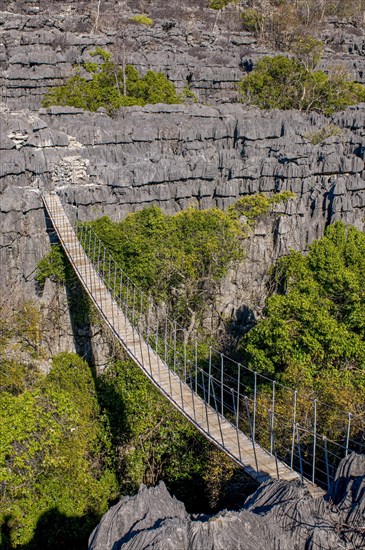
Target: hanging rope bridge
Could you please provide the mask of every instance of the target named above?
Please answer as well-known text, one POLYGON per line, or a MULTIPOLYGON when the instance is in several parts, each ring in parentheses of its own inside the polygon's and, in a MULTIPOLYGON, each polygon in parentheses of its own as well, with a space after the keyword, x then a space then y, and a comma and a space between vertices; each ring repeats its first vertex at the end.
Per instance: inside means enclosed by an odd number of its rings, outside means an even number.
POLYGON ((188 341, 186 331, 168 318, 164 309, 156 304, 132 282, 118 265, 88 223, 72 224, 66 213, 59 197, 54 194, 43 195, 44 205, 61 244, 75 272, 101 317, 129 356, 160 391, 197 429, 241 466, 260 483, 269 479, 291 480, 301 478, 315 495, 317 486, 328 486, 340 460, 354 448, 359 449, 359 440, 352 439, 359 431, 359 419, 348 413, 306 397, 239 364, 211 347, 206 359, 202 360, 198 351, 198 340, 188 341), (332 426, 331 433, 322 434, 321 427, 324 421, 332 426))

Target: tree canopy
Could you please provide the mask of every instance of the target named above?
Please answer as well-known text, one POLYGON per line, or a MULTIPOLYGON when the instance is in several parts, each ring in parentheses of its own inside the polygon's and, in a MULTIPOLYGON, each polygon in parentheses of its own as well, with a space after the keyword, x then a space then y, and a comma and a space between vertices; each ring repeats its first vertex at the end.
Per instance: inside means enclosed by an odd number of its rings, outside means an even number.
POLYGON ((98 518, 107 510, 110 499, 117 495, 117 484, 111 461, 111 451, 108 425, 100 414, 93 378, 89 367, 77 354, 63 353, 54 358, 50 374, 46 376, 14 363, 1 363, 0 369, 2 390, 0 396, 1 425, 0 430, 0 457, 1 501, 0 524, 5 522, 11 538, 0 542, 13 547, 28 544, 28 548, 54 547, 79 548, 90 532, 98 518), (27 374, 20 384, 13 383, 21 373, 27 374), (52 530, 44 518, 52 512, 52 530), (42 532, 42 520, 46 524, 42 532))
POLYGON ((85 109, 89 111, 95 111, 100 107, 107 109, 108 113, 112 114, 122 106, 142 105, 158 103, 166 103, 170 104, 181 103, 181 99, 177 95, 174 86, 163 73, 156 73, 150 69, 142 78, 132 65, 126 65, 124 69, 112 61, 111 54, 97 47, 90 55, 100 57, 101 62, 85 62, 77 68, 78 73, 69 78, 65 85, 50 89, 43 98, 42 107, 48 107, 54 105, 67 105, 85 109), (85 72, 87 76, 80 76, 81 69, 85 72))
POLYGON ((331 114, 336 111, 342 110, 351 105, 365 101, 365 87, 360 84, 350 81, 342 69, 336 68, 328 74, 321 70, 315 70, 313 67, 319 59, 317 50, 313 44, 312 57, 305 47, 306 42, 301 44, 301 53, 299 57, 290 58, 284 55, 280 55, 273 57, 266 56, 259 60, 254 70, 243 78, 240 84, 241 101, 260 107, 262 109, 271 109, 275 108, 284 110, 293 109, 322 112, 327 115, 331 114))
POLYGON ((151 207, 129 215, 118 224, 105 217, 93 222, 92 226, 119 264, 136 284, 146 292, 151 294, 156 301, 170 305, 175 317, 183 324, 189 324, 193 315, 198 315, 202 321, 207 308, 213 301, 220 281, 226 274, 231 264, 242 257, 241 232, 239 221, 234 219, 228 214, 216 209, 204 210, 188 209, 170 216, 157 207, 151 207))
POLYGON ((252 369, 266 373, 294 386, 316 391, 319 398, 345 408, 362 411, 365 398, 365 235, 354 227, 348 226, 341 222, 337 222, 328 227, 323 238, 312 244, 307 255, 294 251, 279 261, 273 272, 274 292, 268 299, 263 317, 244 339, 242 344, 245 360, 252 369))

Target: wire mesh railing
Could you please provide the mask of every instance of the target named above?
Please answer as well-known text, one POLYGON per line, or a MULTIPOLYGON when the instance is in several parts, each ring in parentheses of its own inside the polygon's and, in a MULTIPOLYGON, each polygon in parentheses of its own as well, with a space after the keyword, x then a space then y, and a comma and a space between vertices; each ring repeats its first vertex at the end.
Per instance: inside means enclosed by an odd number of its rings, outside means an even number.
MULTIPOLYGON (((223 419, 229 422, 236 430, 239 459, 242 463, 239 432, 243 432, 251 441, 257 470, 259 470, 256 454, 257 445, 265 449, 275 460, 277 474, 279 478, 278 461, 284 462, 289 468, 299 473, 302 478, 323 486, 328 486, 341 459, 353 450, 364 452, 364 416, 353 414, 321 402, 314 397, 304 395, 239 363, 210 346, 205 355, 200 352, 204 347, 198 338, 189 336, 187 330, 168 316, 166 307, 158 304, 135 284, 118 264, 89 223, 72 223, 67 219, 67 224, 60 242, 67 251, 67 235, 76 234, 80 248, 91 262, 92 267, 86 262, 84 268, 92 280, 95 297, 107 311, 111 329, 119 336, 127 332, 127 323, 132 329, 130 348, 132 353, 137 354, 136 346, 141 346, 142 338, 148 345, 149 353, 155 353, 171 372, 190 388, 192 393, 201 396, 206 406, 206 417, 209 430, 208 406, 215 411, 221 435, 222 447, 225 436, 220 426, 223 419), (125 323, 122 327, 119 312, 123 312, 125 323), (108 295, 103 291, 102 284, 108 289, 108 295)), ((44 198, 46 206, 57 208, 58 197, 50 195, 44 198)))

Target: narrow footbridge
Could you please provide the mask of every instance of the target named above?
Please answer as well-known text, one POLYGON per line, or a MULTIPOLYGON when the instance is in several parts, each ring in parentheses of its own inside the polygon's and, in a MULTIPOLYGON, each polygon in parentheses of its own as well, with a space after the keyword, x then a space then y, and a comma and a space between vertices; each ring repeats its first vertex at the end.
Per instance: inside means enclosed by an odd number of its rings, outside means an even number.
POLYGON ((340 442, 320 432, 321 419, 324 415, 333 414, 334 409, 319 403, 316 399, 300 396, 295 392, 246 368, 210 347, 202 361, 198 341, 188 339, 186 333, 176 322, 169 319, 163 307, 158 306, 129 279, 110 254, 89 224, 72 224, 59 198, 56 194, 43 195, 44 205, 61 244, 78 278, 104 321, 129 356, 167 399, 205 436, 260 482, 270 479, 294 480, 301 477, 315 493, 317 484, 324 486, 330 483, 339 460, 348 454, 352 443, 351 432, 354 423, 351 414, 339 410, 335 429, 343 435, 340 442))

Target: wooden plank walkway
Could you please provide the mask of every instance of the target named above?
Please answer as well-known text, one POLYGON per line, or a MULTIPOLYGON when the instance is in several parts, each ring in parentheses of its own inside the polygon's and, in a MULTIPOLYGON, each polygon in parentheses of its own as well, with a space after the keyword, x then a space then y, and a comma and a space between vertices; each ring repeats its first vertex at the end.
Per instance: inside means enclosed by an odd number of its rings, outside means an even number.
POLYGON ((255 442, 255 449, 258 469, 256 463, 252 441, 212 408, 172 371, 137 332, 128 320, 97 273, 81 245, 58 196, 49 194, 43 197, 44 204, 61 243, 80 281, 96 307, 107 324, 128 354, 172 404, 210 440, 244 468, 247 473, 260 482, 270 479, 292 480, 300 478, 298 474, 281 461, 275 462, 275 458, 255 442))

